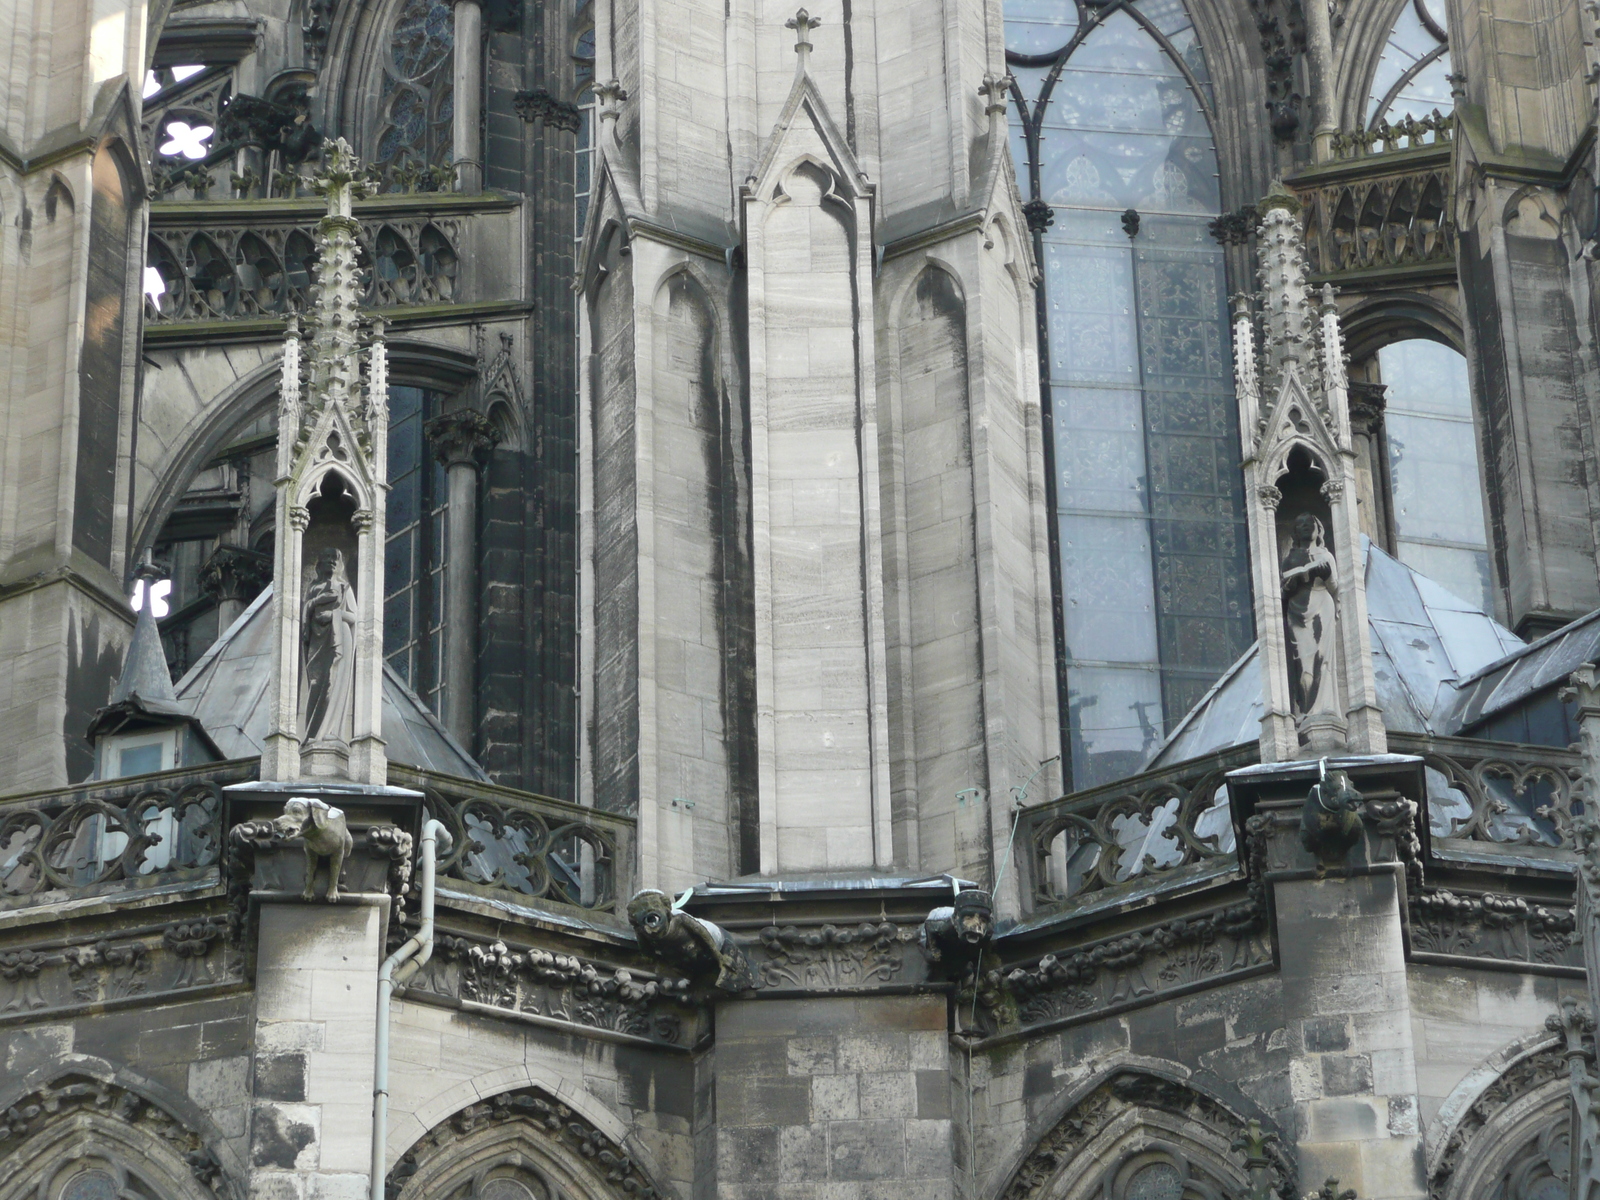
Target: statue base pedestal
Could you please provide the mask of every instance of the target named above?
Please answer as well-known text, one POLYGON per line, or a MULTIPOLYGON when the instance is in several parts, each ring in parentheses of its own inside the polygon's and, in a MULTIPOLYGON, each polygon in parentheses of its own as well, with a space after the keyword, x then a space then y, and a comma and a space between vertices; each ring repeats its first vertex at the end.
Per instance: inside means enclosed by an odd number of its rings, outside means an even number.
POLYGON ((1296 724, 1301 743, 1299 758, 1319 758, 1345 752, 1347 748, 1347 723, 1341 718, 1331 714, 1314 714, 1300 718, 1296 724))

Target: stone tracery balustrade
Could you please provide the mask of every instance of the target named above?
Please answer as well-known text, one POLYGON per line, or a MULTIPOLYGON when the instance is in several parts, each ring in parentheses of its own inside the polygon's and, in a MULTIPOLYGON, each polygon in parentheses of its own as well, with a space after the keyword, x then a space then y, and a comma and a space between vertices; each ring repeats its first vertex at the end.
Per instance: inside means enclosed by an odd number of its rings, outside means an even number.
MULTIPOLYGON (((1030 807, 1020 816, 1015 844, 1025 903, 1033 911, 1082 906, 1100 898, 1179 884, 1193 873, 1174 875, 1180 868, 1212 866, 1221 871, 1238 862, 1224 775, 1258 760, 1252 743, 1030 807)), ((1558 862, 1573 848, 1572 821, 1581 811, 1582 756, 1575 751, 1553 747, 1389 733, 1389 752, 1422 756, 1427 770, 1433 850, 1491 845, 1546 852, 1558 862)))
POLYGON ((424 792, 427 811, 445 824, 454 839, 451 851, 440 860, 437 868, 440 879, 453 881, 486 898, 559 904, 623 919, 626 903, 634 890, 635 818, 500 787, 390 764, 389 782, 424 792))
POLYGON ((51 792, 19 796, 0 801, 0 909, 129 889, 200 879, 217 867, 221 857, 222 786, 254 777, 253 760, 186 769, 129 780, 109 780, 51 792))
MULTIPOLYGON (((163 289, 159 297, 146 296, 147 317, 157 324, 264 317, 309 311, 316 270, 315 219, 311 215, 279 216, 259 207, 235 214, 222 205, 207 211, 188 206, 165 208, 153 208, 146 262, 160 277, 163 289)), ((359 255, 369 283, 360 301, 364 307, 388 308, 456 303, 461 293, 461 219, 428 210, 424 204, 356 212, 360 222, 359 255)))
POLYGON ((1253 743, 1027 808, 1019 820, 1016 842, 1025 895, 1034 909, 1085 902, 1106 889, 1128 890, 1139 885, 1141 878, 1197 864, 1211 864, 1222 870, 1236 863, 1234 834, 1224 778, 1228 771, 1257 761, 1253 743))
POLYGON ((1428 770, 1431 833, 1435 848, 1471 842, 1562 850, 1574 849, 1572 821, 1583 810, 1579 792, 1584 764, 1579 752, 1553 747, 1390 733, 1390 751, 1421 755, 1428 770))

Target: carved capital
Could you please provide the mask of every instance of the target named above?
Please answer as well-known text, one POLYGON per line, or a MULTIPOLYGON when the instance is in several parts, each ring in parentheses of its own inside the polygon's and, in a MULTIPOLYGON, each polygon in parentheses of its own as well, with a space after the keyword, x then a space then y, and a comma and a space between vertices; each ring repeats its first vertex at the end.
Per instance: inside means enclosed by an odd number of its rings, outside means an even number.
POLYGON ((1342 481, 1329 479, 1321 485, 1320 492, 1330 503, 1336 503, 1343 498, 1344 486, 1342 481))
POLYGON ((580 109, 575 105, 553 94, 543 87, 517 92, 513 99, 513 107, 525 122, 541 121, 548 127, 575 133, 580 129, 582 117, 580 109))
POLYGON ((1282 492, 1273 485, 1267 484, 1258 486, 1257 493, 1258 499, 1267 511, 1275 513, 1282 500, 1282 492))
POLYGON ((1052 206, 1044 199, 1036 198, 1023 204, 1022 211, 1030 232, 1041 233, 1053 224, 1054 216, 1052 206))
POLYGON ((294 531, 303 534, 309 526, 309 510, 303 506, 292 506, 289 511, 289 518, 290 524, 294 531))
POLYGON ((425 427, 437 460, 446 467, 467 466, 476 468, 499 441, 499 433, 484 415, 472 409, 460 409, 439 415, 428 422, 425 427))
POLYGON ((272 578, 272 562, 268 556, 236 546, 219 546, 200 567, 198 581, 201 592, 220 601, 236 601, 247 603, 254 599, 272 578))

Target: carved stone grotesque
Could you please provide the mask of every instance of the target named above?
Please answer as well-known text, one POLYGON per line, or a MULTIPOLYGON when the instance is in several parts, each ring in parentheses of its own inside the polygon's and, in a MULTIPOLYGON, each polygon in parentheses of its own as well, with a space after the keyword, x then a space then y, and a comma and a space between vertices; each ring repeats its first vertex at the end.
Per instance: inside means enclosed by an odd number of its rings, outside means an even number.
POLYGON ((303 837, 306 864, 306 880, 301 899, 308 900, 314 899, 314 884, 319 860, 328 860, 327 902, 336 902, 339 896, 339 877, 345 859, 353 850, 353 839, 348 829, 343 811, 315 798, 293 797, 286 801, 283 813, 272 822, 274 832, 284 837, 303 837))
POLYGON ((969 889, 956 894, 952 905, 931 910, 919 931, 919 941, 930 964, 940 964, 948 974, 963 975, 980 961, 993 936, 993 908, 990 893, 979 889, 969 889))
POLYGON ((1322 863, 1340 861, 1362 837, 1361 811, 1365 799, 1342 770, 1324 773, 1323 778, 1310 789, 1302 809, 1300 836, 1301 844, 1322 863))
POLYGON ((729 993, 738 993, 754 987, 753 973, 743 951, 726 931, 713 923, 673 909, 670 897, 658 890, 646 889, 635 894, 628 904, 628 916, 643 952, 698 983, 715 972, 714 987, 729 993))

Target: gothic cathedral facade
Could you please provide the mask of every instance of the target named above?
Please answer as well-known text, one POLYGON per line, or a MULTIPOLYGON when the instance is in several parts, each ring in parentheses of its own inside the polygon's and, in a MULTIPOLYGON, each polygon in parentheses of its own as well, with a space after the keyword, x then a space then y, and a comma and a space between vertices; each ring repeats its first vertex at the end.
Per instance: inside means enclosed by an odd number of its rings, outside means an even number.
POLYGON ((177 0, 0 0, 0 719, 0 1200, 1600 1200, 1600 612, 1600 8, 1570 0, 177 0))

